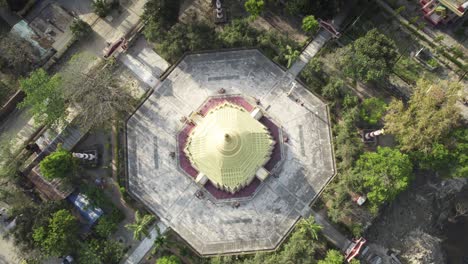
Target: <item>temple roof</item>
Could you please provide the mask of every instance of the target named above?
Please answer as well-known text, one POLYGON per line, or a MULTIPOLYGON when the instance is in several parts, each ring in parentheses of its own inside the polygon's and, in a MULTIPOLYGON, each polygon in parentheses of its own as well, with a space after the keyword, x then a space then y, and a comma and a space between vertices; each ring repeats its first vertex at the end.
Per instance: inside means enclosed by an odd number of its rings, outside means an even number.
POLYGON ((262 167, 269 159, 275 142, 273 140, 267 128, 251 116, 251 114, 241 107, 230 103, 224 103, 209 111, 205 116, 198 121, 195 127, 189 136, 186 146, 185 151, 191 162, 199 171, 207 176, 209 180, 219 187, 233 192, 249 184, 253 179, 258 169, 262 167))

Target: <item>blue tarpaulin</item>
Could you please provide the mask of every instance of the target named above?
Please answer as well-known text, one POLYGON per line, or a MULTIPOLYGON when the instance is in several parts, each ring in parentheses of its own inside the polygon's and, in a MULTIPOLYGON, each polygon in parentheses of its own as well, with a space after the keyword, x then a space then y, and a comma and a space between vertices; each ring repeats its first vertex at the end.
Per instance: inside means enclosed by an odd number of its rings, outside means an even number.
POLYGON ((73 193, 67 197, 67 200, 73 204, 75 208, 79 211, 80 215, 88 222, 89 226, 92 226, 99 218, 103 213, 102 209, 95 207, 90 204, 89 200, 84 194, 78 193, 73 193))

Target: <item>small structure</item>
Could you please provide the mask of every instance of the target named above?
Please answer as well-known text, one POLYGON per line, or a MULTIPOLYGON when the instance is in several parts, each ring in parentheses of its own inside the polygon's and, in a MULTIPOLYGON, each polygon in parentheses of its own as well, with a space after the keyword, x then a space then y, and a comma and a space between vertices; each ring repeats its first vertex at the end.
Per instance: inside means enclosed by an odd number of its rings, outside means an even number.
POLYGON ((98 220, 102 215, 103 213, 102 209, 98 207, 93 206, 86 195, 79 193, 74 193, 70 195, 65 199, 69 202, 75 207, 82 218, 86 221, 87 227, 91 228, 98 220))
POLYGON ((362 134, 364 143, 376 143, 376 140, 377 136, 384 134, 384 129, 376 130, 371 130, 365 129, 362 134))
POLYGON ((215 11, 214 9, 215 16, 215 22, 216 24, 225 23, 227 22, 225 9, 222 7, 222 3, 221 0, 216 0, 215 5, 215 11))
POLYGON ((319 19, 318 22, 319 22, 319 26, 323 28, 330 33, 331 33, 334 38, 339 38, 341 35, 341 33, 335 28, 333 24, 328 22, 321 19, 319 19))
POLYGON ((445 24, 451 23, 451 22, 464 16, 468 7, 468 1, 464 0, 420 0, 419 2, 422 7, 422 10, 424 14, 424 18, 426 19, 434 25, 445 24))
POLYGON ((363 247, 366 242, 366 240, 365 239, 361 237, 361 238, 353 240, 346 250, 345 254, 345 258, 348 263, 353 259, 357 257, 360 253, 363 248, 363 247))

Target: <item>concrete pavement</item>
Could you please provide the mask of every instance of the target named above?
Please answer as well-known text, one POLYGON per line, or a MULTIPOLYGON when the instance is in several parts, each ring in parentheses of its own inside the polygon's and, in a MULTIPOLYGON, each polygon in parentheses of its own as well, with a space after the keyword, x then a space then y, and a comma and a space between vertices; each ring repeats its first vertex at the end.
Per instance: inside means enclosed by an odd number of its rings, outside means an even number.
MULTIPOLYGON (((158 233, 155 226, 150 232, 150 237, 145 238, 131 254, 128 258, 121 262, 124 264, 138 264, 151 249, 153 247, 154 243, 154 242, 158 236, 158 233)), ((162 223, 163 222, 159 222, 158 221, 157 226, 159 229, 159 233, 162 234, 167 230, 167 226, 162 223)))

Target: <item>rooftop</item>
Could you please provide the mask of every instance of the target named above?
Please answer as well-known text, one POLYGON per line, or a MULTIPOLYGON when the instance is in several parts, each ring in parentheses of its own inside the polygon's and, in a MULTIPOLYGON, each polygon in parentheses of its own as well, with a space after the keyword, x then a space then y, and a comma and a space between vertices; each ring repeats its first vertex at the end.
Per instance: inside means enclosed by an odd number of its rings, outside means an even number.
POLYGON ((267 58, 257 50, 239 50, 186 55, 172 70, 126 123, 127 148, 128 191, 142 202, 166 224, 181 236, 201 255, 211 255, 270 250, 277 248, 301 216, 307 214, 310 204, 319 194, 335 173, 327 105, 309 92, 299 83, 294 91, 290 94, 292 78, 280 67, 267 58), (212 191, 209 181, 204 187, 194 181, 194 177, 183 168, 178 141, 187 137, 195 126, 181 122, 181 117, 191 117, 201 105, 200 112, 205 115, 216 105, 225 101, 246 107, 246 111, 250 112, 257 106, 267 118, 259 119, 277 143, 274 147, 282 150, 274 152, 265 166, 272 174, 262 182, 255 180, 239 192, 250 192, 251 185, 255 184, 255 193, 244 197, 232 196, 228 193, 212 191), (220 88, 225 88, 225 96, 231 96, 229 100, 217 98, 220 88), (227 199, 215 199, 213 193, 227 199), (260 104, 247 104, 243 99, 260 104))
POLYGON ((271 137, 267 128, 251 116, 245 109, 230 103, 223 103, 209 111, 200 121, 191 132, 185 150, 192 164, 210 180, 215 185, 223 189, 234 192, 250 184, 255 176, 257 170, 267 162, 273 149, 274 142, 271 137))

